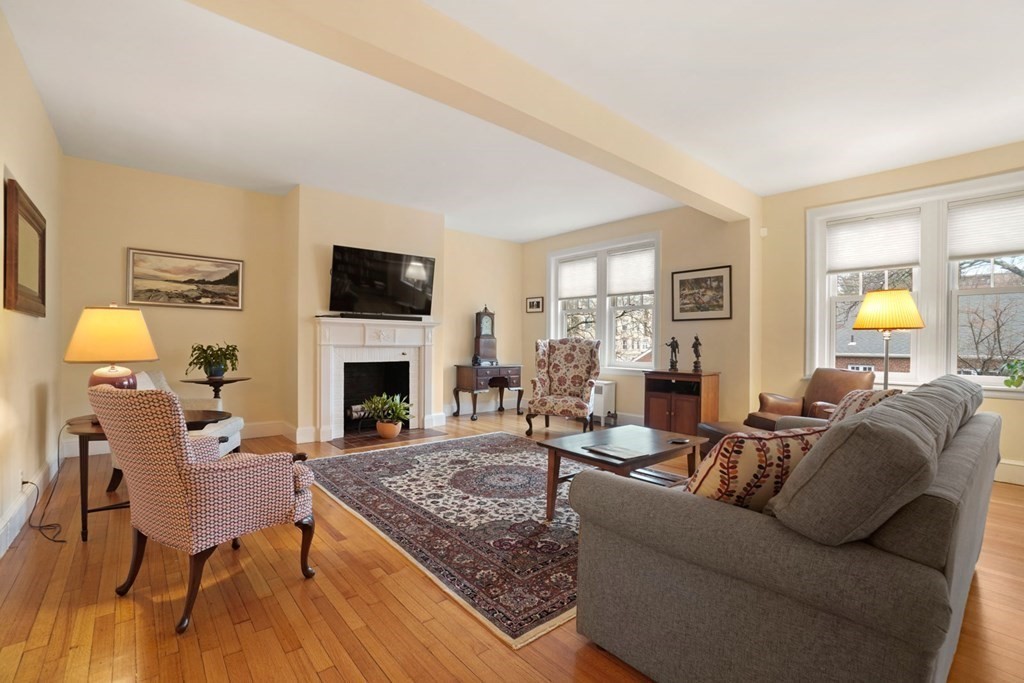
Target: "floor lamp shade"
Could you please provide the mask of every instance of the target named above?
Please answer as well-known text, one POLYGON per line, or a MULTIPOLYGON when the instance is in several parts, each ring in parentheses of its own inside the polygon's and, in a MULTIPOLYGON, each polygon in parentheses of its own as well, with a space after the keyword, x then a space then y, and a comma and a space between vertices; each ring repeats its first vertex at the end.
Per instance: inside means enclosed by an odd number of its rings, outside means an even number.
POLYGON ((120 308, 113 305, 109 307, 86 307, 82 312, 65 353, 64 362, 75 363, 105 363, 104 367, 96 370, 90 378, 89 385, 108 384, 121 388, 136 388, 135 374, 130 369, 116 365, 122 362, 142 362, 159 360, 140 308, 120 308))
POLYGON ((853 330, 877 330, 883 334, 884 359, 883 388, 888 390, 889 360, 889 345, 892 331, 918 329, 924 328, 924 323, 909 290, 902 289, 898 290, 880 290, 866 293, 853 326, 853 330))

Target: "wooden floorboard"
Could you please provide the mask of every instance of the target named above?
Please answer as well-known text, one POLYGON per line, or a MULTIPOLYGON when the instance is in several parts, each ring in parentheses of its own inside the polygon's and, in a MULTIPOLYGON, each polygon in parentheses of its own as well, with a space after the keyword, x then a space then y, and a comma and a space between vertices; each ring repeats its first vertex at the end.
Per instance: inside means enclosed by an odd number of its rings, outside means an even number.
MULTIPOLYGON (((225 545, 210 558, 189 631, 179 637, 173 632, 184 598, 187 562, 183 554, 152 543, 132 591, 121 599, 112 590, 123 578, 132 548, 128 509, 90 515, 90 542, 79 541, 78 463, 64 462, 47 520, 62 523, 67 544, 52 544, 30 529, 23 530, 0 563, 0 681, 74 680, 343 681, 643 681, 645 677, 577 634, 572 620, 516 652, 511 650, 397 550, 323 493, 314 488, 317 535, 310 557, 318 576, 307 582, 298 570, 299 533, 292 526, 280 526, 243 538, 240 551, 225 545)), ((1024 487, 995 484, 984 545, 971 593, 950 681, 1024 681, 1024 487)), ((449 419, 444 435, 427 441, 499 431, 523 434, 524 418, 510 412, 449 419)), ((327 443, 296 446, 281 436, 245 441, 245 449, 256 452, 304 450, 313 458, 387 447, 385 441, 343 451, 327 443)), ((90 493, 93 506, 120 498, 104 493, 110 465, 106 456, 92 457, 90 493)), ((553 418, 551 430, 535 429, 535 441, 579 431, 578 424, 553 418)), ((684 457, 664 464, 668 471, 685 474, 684 457)))

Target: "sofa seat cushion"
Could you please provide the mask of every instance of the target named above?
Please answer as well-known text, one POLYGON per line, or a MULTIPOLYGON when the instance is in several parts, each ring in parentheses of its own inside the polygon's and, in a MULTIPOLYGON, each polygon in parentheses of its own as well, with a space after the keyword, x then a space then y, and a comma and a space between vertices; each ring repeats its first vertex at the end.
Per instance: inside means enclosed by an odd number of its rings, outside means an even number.
POLYGON ((855 390, 850 392, 840 400, 828 420, 830 425, 874 406, 886 399, 903 393, 900 389, 878 390, 855 390))
POLYGON ((780 491, 791 473, 827 429, 827 427, 814 427, 772 432, 740 432, 727 435, 721 439, 702 462, 687 484, 686 490, 696 495, 759 511, 780 491))
POLYGON ((962 424, 968 420, 980 404, 983 393, 980 386, 950 374, 911 392, 888 399, 873 408, 834 423, 814 446, 777 496, 769 502, 766 511, 774 515, 786 526, 820 543, 838 545, 868 537, 902 507, 925 492, 935 480, 939 455, 962 424))

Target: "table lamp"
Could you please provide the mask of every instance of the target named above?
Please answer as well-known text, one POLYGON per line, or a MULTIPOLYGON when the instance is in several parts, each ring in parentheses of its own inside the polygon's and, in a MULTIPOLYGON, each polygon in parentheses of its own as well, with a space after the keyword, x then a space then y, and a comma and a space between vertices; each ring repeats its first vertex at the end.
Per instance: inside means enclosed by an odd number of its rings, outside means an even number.
POLYGON ((896 290, 879 290, 866 293, 853 326, 853 330, 876 330, 882 332, 884 348, 884 370, 883 389, 888 389, 889 367, 889 347, 892 331, 899 330, 921 329, 925 326, 909 290, 900 289, 896 290))
POLYGON ((90 377, 89 386, 108 384, 118 388, 133 389, 137 386, 135 373, 129 368, 118 366, 119 362, 143 362, 159 360, 141 310, 136 308, 120 308, 112 304, 108 307, 86 307, 82 312, 66 351, 64 361, 71 363, 103 363, 108 364, 94 371, 90 377))

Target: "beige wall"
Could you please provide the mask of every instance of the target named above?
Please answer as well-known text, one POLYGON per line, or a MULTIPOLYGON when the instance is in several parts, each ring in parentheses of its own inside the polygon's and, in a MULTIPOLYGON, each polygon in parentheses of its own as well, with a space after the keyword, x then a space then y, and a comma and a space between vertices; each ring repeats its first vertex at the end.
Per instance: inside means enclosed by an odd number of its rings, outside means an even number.
POLYGON ((57 432, 62 421, 59 406, 60 357, 63 350, 60 332, 61 289, 58 273, 63 229, 60 200, 60 180, 61 150, 48 118, 19 53, 4 17, 0 14, 0 108, 0 163, 5 178, 12 177, 18 181, 46 219, 46 317, 42 318, 0 308, 0 554, 4 551, 20 528, 29 508, 30 490, 20 485, 22 475, 44 487, 49 479, 49 468, 56 465, 57 432))
MULTIPOLYGON (((316 386, 317 352, 315 330, 315 315, 329 312, 329 272, 334 244, 428 256, 436 258, 434 292, 445 292, 444 219, 441 215, 304 186, 299 188, 297 290, 297 354, 297 402, 298 438, 303 441, 313 440, 316 422, 316 386)), ((439 330, 434 339, 435 349, 434 377, 440 377, 445 331, 439 330)), ((445 297, 434 295, 432 317, 436 320, 445 320, 445 297)), ((439 412, 442 402, 442 384, 439 380, 434 387, 433 404, 439 412)))
MULTIPOLYGON (((294 269, 281 267, 284 198, 69 157, 65 159, 63 205, 68 221, 62 236, 61 278, 64 294, 61 309, 61 341, 66 343, 83 307, 126 303, 126 248, 131 247, 244 260, 243 311, 157 306, 141 306, 160 358, 157 362, 135 364, 134 370, 161 369, 174 389, 183 396, 211 397, 210 388, 182 383, 192 343, 234 343, 240 347, 238 374, 252 377, 252 381, 231 385, 223 390, 224 409, 245 416, 248 436, 280 432, 279 422, 287 412, 283 389, 287 367, 281 363, 286 330, 294 328, 294 321, 282 319, 282 309, 294 269)), ((62 365, 62 416, 90 413, 84 388, 94 365, 62 365)), ((188 376, 201 377, 195 370, 188 376)))
MULTIPOLYGON (((768 197, 764 202, 764 219, 769 234, 764 241, 763 280, 763 385, 766 390, 788 393, 801 391, 804 366, 805 314, 805 261, 806 211, 810 208, 895 193, 1011 171, 1024 168, 1024 142, 960 156, 768 197)), ((1024 401, 991 398, 985 401, 982 409, 1000 413, 1003 417, 1002 451, 1004 459, 1024 460, 1024 401)))
MULTIPOLYGON (((495 335, 497 339, 497 355, 500 363, 519 364, 524 361, 522 327, 526 316, 522 291, 523 245, 461 232, 445 230, 445 277, 444 298, 445 304, 443 360, 443 384, 444 412, 449 416, 455 408, 452 393, 455 383, 455 364, 470 364, 473 354, 475 313, 486 305, 495 315, 495 335)), ((483 413, 497 407, 497 390, 478 396, 478 410, 483 413)), ((468 415, 471 408, 470 394, 462 394, 463 415, 468 415)), ((515 393, 506 393, 505 409, 515 405, 515 393)))
MULTIPOLYGON (((661 241, 659 329, 656 334, 657 368, 668 369, 668 355, 662 344, 673 335, 681 341, 680 368, 690 368, 694 359, 689 348, 695 334, 699 334, 702 342, 702 365, 705 371, 721 371, 721 414, 727 416, 745 414, 748 408, 750 363, 749 342, 749 255, 748 222, 725 223, 691 208, 681 208, 602 225, 526 244, 523 257, 523 297, 545 296, 545 315, 524 315, 523 329, 524 381, 535 376, 534 342, 552 334, 547 325, 554 302, 547 295, 548 256, 551 252, 648 233, 659 234, 661 241), (733 319, 678 322, 672 322, 670 287, 672 271, 733 265, 733 319)), ((643 375, 636 371, 606 371, 600 377, 617 382, 617 412, 643 419, 643 375)))

